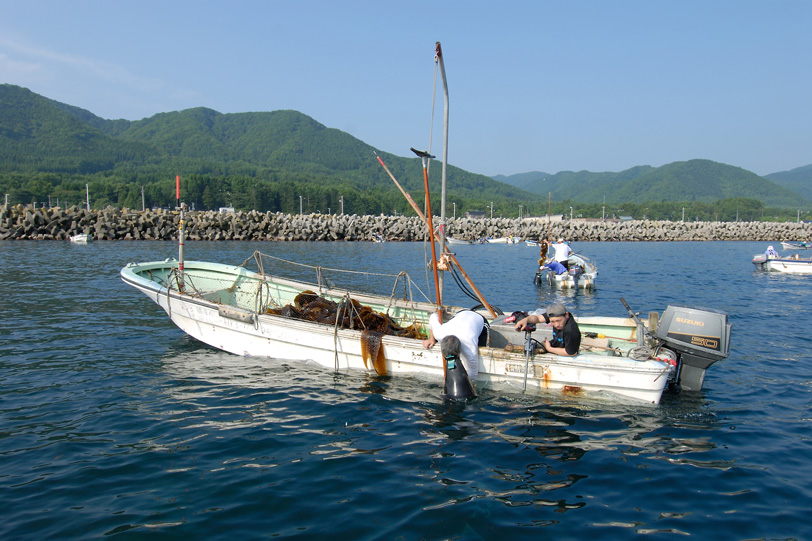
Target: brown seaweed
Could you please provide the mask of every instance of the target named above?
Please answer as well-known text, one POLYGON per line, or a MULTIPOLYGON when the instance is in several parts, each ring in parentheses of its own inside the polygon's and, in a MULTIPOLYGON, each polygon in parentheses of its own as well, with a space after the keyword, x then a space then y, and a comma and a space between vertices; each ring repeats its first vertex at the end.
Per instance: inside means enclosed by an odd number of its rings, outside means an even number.
POLYGON ((366 368, 369 369, 371 363, 378 375, 387 375, 386 361, 382 345, 382 334, 374 331, 366 330, 361 331, 361 343, 362 357, 366 368))
POLYGON ((340 304, 322 297, 311 291, 303 291, 295 297, 293 303, 281 308, 269 308, 265 311, 269 314, 316 322, 327 325, 343 328, 358 329, 375 333, 415 339, 424 339, 425 335, 421 330, 421 326, 416 323, 403 327, 394 322, 388 315, 378 312, 354 299, 350 299, 349 306, 346 302, 340 304))

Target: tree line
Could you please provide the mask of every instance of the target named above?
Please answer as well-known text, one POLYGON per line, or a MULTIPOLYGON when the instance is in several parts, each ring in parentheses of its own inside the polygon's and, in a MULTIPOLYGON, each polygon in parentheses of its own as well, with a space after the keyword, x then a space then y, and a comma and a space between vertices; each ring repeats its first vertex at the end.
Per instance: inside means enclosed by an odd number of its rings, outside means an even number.
MULTIPOLYGON (((380 214, 414 216, 415 212, 399 191, 371 186, 363 191, 346 182, 318 183, 284 179, 273 182, 239 175, 217 176, 197 174, 181 177, 181 200, 190 208, 198 210, 214 210, 223 207, 264 212, 376 215, 380 214)), ((571 200, 517 203, 515 199, 500 197, 467 197, 450 191, 447 197, 447 216, 463 217, 467 211, 482 211, 486 217, 543 217, 550 213, 564 218, 615 219, 623 218, 680 221, 791 221, 812 219, 810 212, 768 207, 759 200, 747 198, 730 198, 712 202, 683 201, 673 202, 667 201, 617 204, 577 203, 571 200)), ((167 175, 161 180, 150 179, 148 175, 127 182, 101 173, 87 175, 40 172, 36 173, 0 173, 0 195, 12 205, 17 204, 44 206, 85 206, 88 191, 91 208, 99 209, 109 206, 139 210, 143 208, 173 208, 176 204, 175 178, 167 175)), ((432 210, 439 215, 441 194, 432 192, 432 210)), ((424 195, 414 192, 411 196, 420 207, 424 209, 424 195)))

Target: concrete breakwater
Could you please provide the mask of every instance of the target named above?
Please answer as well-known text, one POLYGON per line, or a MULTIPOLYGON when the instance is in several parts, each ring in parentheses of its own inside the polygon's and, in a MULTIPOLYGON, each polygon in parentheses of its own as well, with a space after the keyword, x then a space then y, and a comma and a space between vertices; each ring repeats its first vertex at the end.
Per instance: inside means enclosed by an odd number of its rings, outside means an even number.
MULTIPOLYGON (((680 222, 641 220, 621 222, 617 221, 555 221, 548 224, 545 218, 510 219, 506 218, 480 219, 457 218, 447 220, 446 234, 461 239, 477 239, 489 237, 519 236, 526 239, 538 239, 548 236, 553 240, 562 237, 570 241, 711 241, 715 240, 776 242, 782 240, 812 241, 812 224, 757 222, 680 222)), ((298 215, 254 211, 230 213, 219 213, 215 211, 194 211, 185 213, 186 238, 190 240, 319 241, 372 241, 379 236, 388 241, 416 241, 425 239, 427 228, 418 217, 320 214, 298 215)), ((108 207, 101 210, 87 210, 83 208, 34 208, 17 205, 2 209, 0 213, 0 240, 67 240, 74 234, 89 233, 96 240, 172 240, 178 238, 179 213, 162 209, 141 211, 108 207)))

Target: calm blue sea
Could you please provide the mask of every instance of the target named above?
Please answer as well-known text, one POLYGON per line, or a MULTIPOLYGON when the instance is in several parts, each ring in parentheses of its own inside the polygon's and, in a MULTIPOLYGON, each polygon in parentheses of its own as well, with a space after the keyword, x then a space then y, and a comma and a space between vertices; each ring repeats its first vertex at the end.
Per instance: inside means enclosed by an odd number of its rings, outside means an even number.
MULTIPOLYGON (((575 314, 626 316, 620 297, 642 314, 679 303, 729 311, 733 326, 731 356, 711 367, 702 393, 666 397, 660 406, 629 406, 564 398, 482 393, 478 401, 462 406, 445 404, 440 397, 441 383, 406 377, 380 378, 361 373, 339 374, 298 361, 274 361, 225 355, 183 335, 154 303, 119 280, 119 269, 130 261, 160 260, 177 255, 172 242, 97 242, 84 246, 54 241, 0 241, 0 539, 142 538, 199 539, 311 538, 316 539, 609 539, 648 536, 671 539, 812 539, 812 411, 812 311, 809 307, 812 278, 755 273, 749 260, 768 243, 733 242, 673 243, 573 243, 574 249, 598 261, 598 288, 588 293, 558 293, 532 285, 538 250, 524 245, 460 246, 456 256, 490 302, 505 310, 531 310, 562 299, 575 314)), ((186 258, 240 264, 255 250, 317 264, 396 274, 403 267, 427 291, 423 243, 188 243, 186 258)), ((471 307, 475 303, 454 292, 446 300, 471 307)))

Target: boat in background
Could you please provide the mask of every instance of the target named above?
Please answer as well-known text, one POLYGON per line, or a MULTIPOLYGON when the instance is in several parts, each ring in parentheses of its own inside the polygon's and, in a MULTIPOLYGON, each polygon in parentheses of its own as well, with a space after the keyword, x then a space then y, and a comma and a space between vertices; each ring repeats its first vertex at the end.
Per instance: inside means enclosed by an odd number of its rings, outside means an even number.
POLYGON ((788 250, 798 250, 812 248, 812 244, 808 243, 804 241, 781 241, 783 249, 788 250))
POLYGON ((77 234, 70 237, 70 242, 78 244, 86 244, 92 240, 92 234, 77 234))
POLYGON ((567 265, 565 266, 559 262, 555 261, 555 245, 551 245, 545 240, 541 240, 539 244, 540 248, 538 267, 533 280, 535 285, 550 285, 562 289, 591 289, 595 287, 595 283, 598 273, 597 265, 587 257, 568 250, 567 265))
POLYGON ((812 258, 802 258, 797 254, 793 256, 768 256, 765 253, 753 255, 752 262, 757 270, 790 274, 812 274, 812 258))
POLYGON ((568 258, 569 268, 564 272, 560 274, 547 265, 551 260, 547 260, 544 265, 540 265, 533 282, 537 285, 547 284, 561 289, 591 289, 595 287, 595 283, 598 273, 596 264, 583 255, 577 254, 571 254, 568 258))
POLYGON ((445 239, 446 243, 450 245, 458 245, 471 244, 471 242, 463 239, 454 238, 454 237, 447 236, 445 239))
POLYGON ((517 244, 521 242, 521 237, 517 236, 507 236, 505 237, 491 238, 487 238, 487 243, 492 244, 517 244))

